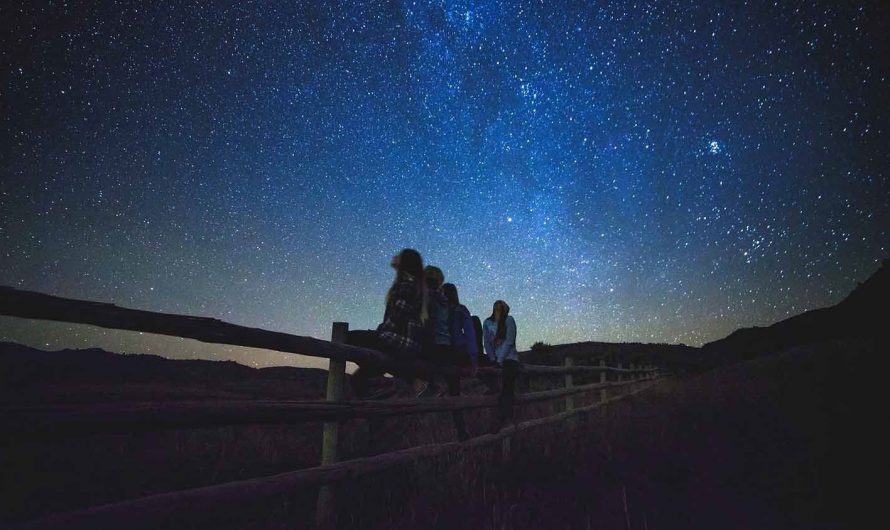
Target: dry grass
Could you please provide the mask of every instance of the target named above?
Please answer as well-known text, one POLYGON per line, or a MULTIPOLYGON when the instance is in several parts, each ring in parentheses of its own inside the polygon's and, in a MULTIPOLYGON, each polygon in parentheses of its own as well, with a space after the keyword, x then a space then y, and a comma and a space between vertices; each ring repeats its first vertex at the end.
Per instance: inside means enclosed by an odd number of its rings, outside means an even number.
POLYGON ((481 448, 362 479, 341 487, 341 528, 616 528, 685 528, 854 528, 864 521, 860 475, 877 461, 873 444, 862 443, 873 437, 871 416, 876 404, 862 378, 875 364, 879 346, 869 341, 847 341, 797 348, 783 354, 725 368, 681 380, 666 381, 654 389, 577 420, 522 433, 511 442, 511 460, 501 460, 498 447, 481 448))

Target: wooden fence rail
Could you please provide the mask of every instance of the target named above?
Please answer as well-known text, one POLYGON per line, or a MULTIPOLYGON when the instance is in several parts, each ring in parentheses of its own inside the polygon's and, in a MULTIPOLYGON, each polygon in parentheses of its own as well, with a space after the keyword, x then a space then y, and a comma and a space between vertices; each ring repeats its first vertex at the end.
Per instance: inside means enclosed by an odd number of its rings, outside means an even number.
MULTIPOLYGON (((373 401, 250 401, 174 402, 98 405, 62 406, 16 406, 0 407, 0 424, 4 425, 3 437, 57 437, 77 435, 108 434, 216 427, 231 425, 258 425, 340 421, 487 408, 497 406, 497 396, 463 396, 450 398, 396 399, 373 401)), ((515 404, 524 404, 561 398, 595 390, 628 386, 637 381, 590 384, 517 395, 515 404)))
POLYGON ((632 396, 650 387, 655 381, 644 384, 631 392, 583 407, 509 426, 494 434, 486 434, 467 440, 419 446, 393 452, 265 477, 237 481, 187 490, 165 493, 122 502, 54 515, 18 526, 19 530, 41 530, 71 528, 127 528, 132 530, 169 527, 172 522, 182 525, 199 524, 204 520, 218 515, 220 507, 235 506, 250 500, 291 493, 306 488, 324 486, 378 472, 422 458, 434 457, 452 452, 508 440, 517 433, 562 421, 590 412, 611 402, 632 396))
MULTIPOLYGON (((508 456, 510 436, 516 432, 557 421, 561 421, 638 391, 640 382, 658 378, 657 367, 608 367, 601 358, 598 365, 579 365, 574 362, 574 348, 561 351, 562 366, 523 365, 523 377, 564 375, 564 387, 519 395, 513 403, 524 403, 565 398, 565 411, 468 440, 462 414, 463 410, 496 407, 499 398, 492 396, 453 396, 448 398, 345 401, 342 396, 346 360, 388 371, 404 371, 407 367, 420 377, 435 375, 473 376, 469 370, 420 362, 399 364, 378 351, 347 345, 348 323, 334 322, 331 342, 237 325, 214 319, 128 309, 109 304, 64 298, 0 286, 0 315, 58 321, 189 338, 205 342, 259 348, 330 359, 326 401, 260 401, 192 402, 61 407, 0 407, 0 422, 8 428, 2 438, 7 440, 107 433, 137 432, 232 425, 324 422, 321 466, 273 476, 169 493, 49 517, 24 525, 28 528, 57 528, 76 526, 148 528, 170 523, 174 515, 181 524, 228 502, 281 493, 297 487, 320 486, 316 515, 317 528, 331 528, 336 526, 332 482, 381 470, 403 461, 501 440, 503 456, 508 456), (339 422, 361 418, 374 418, 451 411, 460 441, 423 446, 337 464, 339 422), (577 408, 574 395, 599 390, 599 403, 577 408), (574 374, 599 373, 599 382, 575 386, 574 374), (632 385, 638 386, 632 393, 607 398, 607 389, 632 385), (608 381, 608 373, 614 374, 617 381, 608 381)), ((479 368, 478 375, 498 375, 499 368, 479 368)))

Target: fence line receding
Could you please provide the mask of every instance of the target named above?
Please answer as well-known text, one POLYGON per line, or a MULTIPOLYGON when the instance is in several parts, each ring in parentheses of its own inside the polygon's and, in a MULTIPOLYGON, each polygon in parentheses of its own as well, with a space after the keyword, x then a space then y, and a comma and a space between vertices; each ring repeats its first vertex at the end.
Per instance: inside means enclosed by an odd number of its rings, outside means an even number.
MULTIPOLYGON (((503 456, 509 457, 510 437, 517 432, 568 419, 647 388, 659 375, 655 366, 607 366, 601 354, 586 353, 570 347, 554 356, 563 366, 523 365, 521 373, 524 378, 563 376, 564 387, 516 395, 514 404, 564 399, 563 412, 505 427, 497 433, 467 438, 461 411, 496 407, 497 396, 459 396, 443 398, 352 401, 342 400, 346 360, 388 371, 410 369, 422 377, 435 374, 474 377, 470 370, 421 362, 397 363, 378 351, 347 345, 348 323, 334 322, 331 341, 237 325, 211 318, 153 312, 119 307, 112 304, 71 299, 0 286, 0 315, 92 325, 106 328, 161 334, 212 343, 258 348, 329 359, 326 401, 241 401, 95 405, 87 406, 25 406, 0 408, 0 421, 7 429, 2 438, 7 441, 109 433, 125 433, 233 425, 323 422, 321 466, 268 477, 257 478, 158 495, 54 515, 22 525, 28 528, 60 528, 68 526, 107 526, 127 522, 127 526, 149 528, 158 522, 181 516, 183 521, 201 517, 201 512, 241 499, 278 494, 300 487, 319 486, 315 523, 318 528, 334 528, 336 521, 333 484, 344 479, 372 473, 420 456, 433 456, 467 447, 501 441, 503 456), (453 411, 457 441, 421 446, 337 463, 339 423, 351 420, 453 411), (576 396, 599 390, 597 403, 577 408, 576 396), (599 374, 598 382, 575 385, 575 374, 599 374), (608 389, 631 387, 627 393, 608 396, 608 389), (596 360, 598 364, 576 364, 577 359, 596 360)), ((498 368, 479 368, 478 375, 499 375, 498 368)))

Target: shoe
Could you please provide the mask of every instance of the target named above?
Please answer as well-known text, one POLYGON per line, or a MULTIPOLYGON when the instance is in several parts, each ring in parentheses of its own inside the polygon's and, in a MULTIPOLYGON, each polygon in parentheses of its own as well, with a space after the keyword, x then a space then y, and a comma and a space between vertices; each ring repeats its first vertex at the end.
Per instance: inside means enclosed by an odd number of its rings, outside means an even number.
POLYGON ((414 388, 416 398, 417 397, 423 397, 423 394, 429 390, 430 384, 426 382, 418 382, 420 383, 415 383, 414 388))

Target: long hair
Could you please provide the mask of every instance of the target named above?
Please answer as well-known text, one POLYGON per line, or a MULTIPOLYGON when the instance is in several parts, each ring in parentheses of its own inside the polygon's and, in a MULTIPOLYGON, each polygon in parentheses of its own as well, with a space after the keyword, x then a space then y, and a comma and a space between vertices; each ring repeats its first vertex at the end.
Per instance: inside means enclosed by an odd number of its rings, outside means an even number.
POLYGON ((447 283, 442 286, 443 292, 449 302, 452 306, 456 306, 460 305, 460 299, 459 301, 458 291, 455 285, 451 283, 447 283))
POLYGON ((492 315, 489 318, 497 324, 497 330, 495 336, 495 340, 503 340, 506 336, 506 320, 510 309, 507 303, 502 300, 497 300, 493 305, 492 315))
POLYGON ((428 318, 427 303, 427 291, 425 286, 424 269, 422 257, 415 249, 405 248, 399 253, 398 266, 394 280, 386 295, 386 305, 389 306, 396 285, 403 275, 410 275, 414 280, 415 287, 420 295, 422 300, 420 315, 421 320, 425 322, 428 318))

